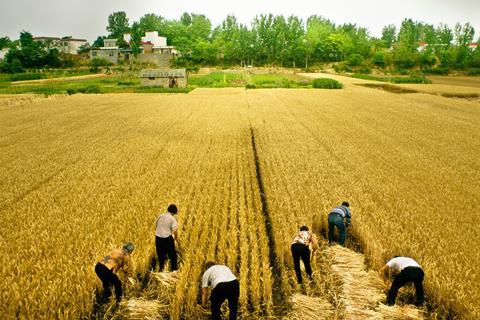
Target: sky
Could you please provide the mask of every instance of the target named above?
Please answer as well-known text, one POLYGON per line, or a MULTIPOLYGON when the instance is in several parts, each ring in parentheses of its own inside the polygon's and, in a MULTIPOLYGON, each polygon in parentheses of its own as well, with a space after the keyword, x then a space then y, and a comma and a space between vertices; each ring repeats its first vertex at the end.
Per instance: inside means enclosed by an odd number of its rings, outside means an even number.
POLYGON ((101 35, 107 35, 108 14, 118 11, 125 11, 131 23, 147 13, 154 13, 169 19, 178 19, 183 12, 204 14, 211 20, 213 25, 218 25, 227 15, 232 14, 241 22, 249 26, 253 18, 257 15, 269 13, 288 16, 293 14, 305 20, 311 15, 322 15, 337 24, 352 23, 368 28, 370 35, 380 37, 383 26, 394 23, 398 28, 405 17, 436 25, 442 22, 452 27, 458 22, 462 23, 470 22, 475 29, 475 41, 480 37, 480 0, 363 0, 243 0, 239 1, 215 0, 109 0, 0 0, 0 37, 7 36, 13 39, 18 39, 20 31, 25 30, 36 36, 53 36, 58 37, 69 36, 86 39, 91 42, 101 35))

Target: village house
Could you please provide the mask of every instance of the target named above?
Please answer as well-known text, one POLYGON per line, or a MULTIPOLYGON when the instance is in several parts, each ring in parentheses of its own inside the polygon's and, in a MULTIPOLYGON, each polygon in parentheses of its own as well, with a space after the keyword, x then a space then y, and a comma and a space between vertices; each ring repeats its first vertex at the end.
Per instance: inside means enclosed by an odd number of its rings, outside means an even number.
POLYGON ((188 84, 188 79, 186 69, 145 69, 140 72, 140 80, 142 86, 151 87, 176 88, 185 88, 188 84))
POLYGON ((117 45, 117 39, 104 39, 104 46, 97 49, 91 49, 90 52, 90 59, 99 58, 104 59, 112 63, 118 63, 120 56, 121 50, 117 45))
MULTIPOLYGON (((173 46, 167 46, 167 38, 158 35, 158 32, 154 31, 155 32, 146 32, 142 40, 140 50, 142 51, 135 57, 132 53, 132 48, 121 49, 116 45, 117 39, 104 39, 104 47, 90 50, 90 58, 103 58, 113 63, 117 63, 120 61, 135 62, 139 63, 154 64, 162 68, 169 68, 172 58, 178 54, 173 46)), ((125 33, 123 38, 126 43, 131 44, 131 34, 125 33)))
POLYGON ((9 50, 9 48, 4 48, 0 50, 0 60, 3 60, 5 57, 9 50))
POLYGON ((81 46, 88 44, 87 39, 80 39, 74 38, 70 36, 67 36, 62 38, 56 37, 34 37, 33 40, 37 41, 42 43, 49 48, 56 48, 61 52, 67 54, 71 54, 73 55, 78 54, 78 51, 81 46))

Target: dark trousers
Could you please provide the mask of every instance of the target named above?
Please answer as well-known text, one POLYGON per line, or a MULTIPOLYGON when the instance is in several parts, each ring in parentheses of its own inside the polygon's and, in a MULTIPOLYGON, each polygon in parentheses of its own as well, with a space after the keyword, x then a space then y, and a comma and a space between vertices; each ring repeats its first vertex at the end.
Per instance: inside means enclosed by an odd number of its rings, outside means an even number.
POLYGON ((424 277, 424 273, 422 269, 418 267, 408 267, 403 269, 400 273, 395 276, 391 287, 388 293, 387 300, 387 305, 394 305, 399 289, 406 284, 413 281, 416 289, 416 294, 417 304, 423 304, 424 300, 423 281, 424 277))
POLYGON ((156 248, 159 264, 159 269, 161 273, 164 268, 165 262, 167 255, 170 260, 171 266, 171 271, 177 270, 177 255, 173 235, 166 238, 156 237, 156 248))
POLYGON ((109 298, 111 294, 111 286, 113 285, 115 289, 115 293, 117 301, 120 301, 122 296, 122 285, 117 275, 116 275, 109 269, 104 265, 98 262, 95 267, 95 272, 102 282, 104 290, 104 295, 105 299, 109 298))
POLYGON ((294 263, 294 267, 298 282, 298 283, 302 284, 302 278, 300 266, 300 259, 303 261, 307 275, 311 279, 312 274, 312 270, 310 264, 310 251, 307 245, 306 245, 299 243, 294 243, 291 247, 292 254, 294 263))
POLYGON ((218 283, 212 292, 210 297, 211 305, 212 316, 212 320, 221 320, 221 306, 225 300, 228 300, 229 312, 229 320, 233 320, 237 319, 237 314, 239 295, 239 284, 238 280, 234 280, 229 282, 224 282, 218 283))
POLYGON ((328 217, 328 239, 329 243, 332 243, 334 239, 334 229, 336 226, 339 230, 339 244, 343 246, 345 242, 346 236, 346 227, 344 222, 344 218, 340 215, 335 213, 330 213, 328 217))

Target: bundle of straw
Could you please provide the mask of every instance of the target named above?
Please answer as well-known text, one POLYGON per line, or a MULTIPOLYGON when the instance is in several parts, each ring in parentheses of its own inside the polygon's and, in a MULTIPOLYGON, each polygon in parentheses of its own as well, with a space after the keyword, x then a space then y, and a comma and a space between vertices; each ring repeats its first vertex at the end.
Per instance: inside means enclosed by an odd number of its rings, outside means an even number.
POLYGON ((400 306, 397 305, 393 306, 388 306, 381 303, 378 307, 379 312, 383 315, 383 319, 398 320, 416 320, 424 318, 424 312, 410 305, 400 306))
POLYGON ((141 299, 132 299, 125 301, 121 303, 122 312, 122 316, 127 319, 136 320, 144 319, 147 320, 160 320, 165 318, 161 315, 164 314, 168 306, 168 305, 161 304, 158 300, 146 300, 139 298, 141 299))
POLYGON ((332 260, 332 269, 342 283, 341 288, 340 299, 345 308, 345 315, 347 319, 422 319, 422 315, 419 311, 408 306, 402 307, 389 307, 379 303, 385 299, 385 286, 378 273, 372 270, 367 271, 365 265, 365 260, 363 255, 341 246, 333 246, 328 249, 328 253, 332 260))
POLYGON ((324 299, 317 297, 312 297, 300 294, 294 294, 290 299, 290 303, 293 309, 282 319, 291 320, 321 320, 332 319, 334 314, 333 308, 329 302, 324 299))

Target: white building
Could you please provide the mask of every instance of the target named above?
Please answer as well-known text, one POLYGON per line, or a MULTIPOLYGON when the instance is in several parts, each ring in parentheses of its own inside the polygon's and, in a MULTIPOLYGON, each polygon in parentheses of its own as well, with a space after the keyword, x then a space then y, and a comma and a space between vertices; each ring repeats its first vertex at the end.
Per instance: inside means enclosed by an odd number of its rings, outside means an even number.
POLYGON ((77 54, 80 47, 88 43, 86 39, 76 39, 69 36, 61 38, 57 37, 34 37, 33 40, 41 42, 45 45, 50 48, 57 48, 60 52, 68 54, 77 54))
POLYGON ((165 37, 158 36, 158 32, 156 31, 152 31, 154 32, 146 32, 144 37, 142 37, 142 43, 149 43, 153 44, 153 49, 159 48, 163 48, 167 47, 167 38, 165 37))
POLYGON ((7 54, 9 50, 8 48, 4 48, 0 50, 0 60, 3 60, 4 59, 6 54, 7 54))

